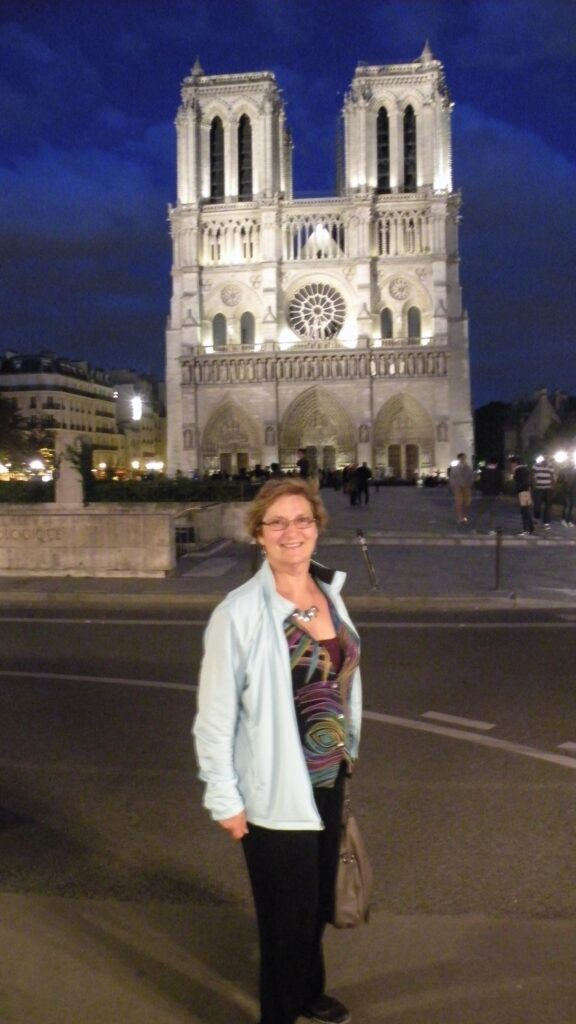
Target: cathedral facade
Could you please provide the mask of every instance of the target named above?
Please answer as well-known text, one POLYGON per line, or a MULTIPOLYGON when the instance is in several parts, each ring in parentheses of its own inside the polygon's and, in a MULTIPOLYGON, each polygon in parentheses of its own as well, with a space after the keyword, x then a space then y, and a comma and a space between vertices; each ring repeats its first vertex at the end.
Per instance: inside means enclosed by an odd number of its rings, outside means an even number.
POLYGON ((206 76, 198 62, 184 81, 177 119, 177 202, 169 211, 173 247, 172 294, 166 344, 169 473, 237 472, 276 463, 285 471, 294 468, 298 448, 306 448, 312 464, 327 470, 366 460, 380 474, 406 478, 446 469, 456 452, 473 453, 467 321, 460 292, 458 235, 460 198, 451 185, 451 106, 442 66, 426 46, 420 58, 406 65, 358 66, 343 105, 341 156, 335 197, 294 199, 292 175, 292 143, 280 90, 272 72, 206 76))

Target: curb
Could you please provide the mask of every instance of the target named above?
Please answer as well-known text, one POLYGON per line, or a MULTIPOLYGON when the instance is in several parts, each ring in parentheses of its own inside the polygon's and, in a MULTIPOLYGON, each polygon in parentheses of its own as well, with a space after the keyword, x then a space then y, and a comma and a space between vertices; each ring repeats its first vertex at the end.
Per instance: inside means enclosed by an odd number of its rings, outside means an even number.
MULTIPOLYGON (((482 595, 454 595, 441 597, 419 596, 394 596, 377 592, 363 595, 346 595, 346 605, 350 610, 370 612, 452 611, 563 610, 576 608, 576 601, 569 599, 563 600, 522 597, 513 592, 506 592, 482 595)), ((226 596, 227 591, 208 595, 176 594, 59 593, 35 591, 0 595, 0 607, 16 607, 41 608, 45 606, 63 608, 72 606, 86 609, 151 608, 155 606, 195 609, 209 612, 226 596)))

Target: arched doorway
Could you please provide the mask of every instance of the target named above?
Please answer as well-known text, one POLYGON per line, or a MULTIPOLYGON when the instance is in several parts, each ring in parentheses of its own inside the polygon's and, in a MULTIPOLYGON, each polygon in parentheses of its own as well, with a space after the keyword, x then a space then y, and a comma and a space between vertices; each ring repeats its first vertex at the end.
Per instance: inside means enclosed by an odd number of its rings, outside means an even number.
POLYGON ((222 472, 227 475, 237 475, 261 462, 262 456, 262 445, 261 430, 256 420, 232 399, 225 399, 211 414, 202 434, 202 470, 209 473, 222 472))
POLYGON ((401 394, 393 397, 380 410, 376 418, 374 432, 376 467, 387 475, 401 479, 413 479, 434 465, 434 430, 431 418, 419 401, 409 394, 401 394))
POLYGON ((328 470, 343 466, 356 460, 355 429, 350 417, 342 405, 323 388, 313 386, 293 401, 284 414, 280 429, 280 465, 288 467, 295 462, 297 449, 303 447, 313 456, 319 469, 328 470))

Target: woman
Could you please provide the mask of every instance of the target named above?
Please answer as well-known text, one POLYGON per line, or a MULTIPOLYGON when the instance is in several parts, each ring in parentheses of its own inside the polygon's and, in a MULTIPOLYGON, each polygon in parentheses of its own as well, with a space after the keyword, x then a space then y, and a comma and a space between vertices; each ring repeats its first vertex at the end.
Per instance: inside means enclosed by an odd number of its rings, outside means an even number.
POLYGON ((260 1024, 293 1024, 299 1016, 327 1024, 344 1024, 351 1019, 348 1009, 325 993, 322 933, 332 914, 344 777, 357 757, 361 715, 359 640, 339 593, 346 576, 311 561, 317 540, 327 518, 321 499, 304 480, 287 478, 267 481, 249 507, 248 529, 267 557, 259 572, 217 606, 207 626, 194 734, 201 779, 206 783, 204 803, 212 816, 233 839, 242 841, 256 908, 260 942, 260 1024))

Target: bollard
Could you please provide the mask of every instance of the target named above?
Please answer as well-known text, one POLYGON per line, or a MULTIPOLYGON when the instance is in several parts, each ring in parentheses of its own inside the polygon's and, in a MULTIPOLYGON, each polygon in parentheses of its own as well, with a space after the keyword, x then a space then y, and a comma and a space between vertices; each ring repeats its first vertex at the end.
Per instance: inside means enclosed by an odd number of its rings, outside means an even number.
POLYGON ((498 526, 496 533, 495 564, 495 589, 500 591, 502 582, 503 547, 503 529, 498 526))
POLYGON ((357 532, 357 536, 361 547, 362 553, 368 572, 372 589, 374 590, 378 589, 378 582, 365 537, 362 530, 358 528, 357 532))

